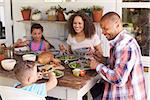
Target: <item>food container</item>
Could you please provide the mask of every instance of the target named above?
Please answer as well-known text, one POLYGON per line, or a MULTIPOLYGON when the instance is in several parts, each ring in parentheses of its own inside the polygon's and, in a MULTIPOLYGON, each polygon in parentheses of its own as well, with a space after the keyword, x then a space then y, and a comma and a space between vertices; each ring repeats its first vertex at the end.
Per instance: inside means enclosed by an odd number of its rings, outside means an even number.
POLYGON ((36 55, 34 54, 26 54, 22 56, 23 60, 26 61, 35 61, 36 59, 36 55))
POLYGON ((90 50, 90 48, 86 47, 88 48, 80 48, 73 51, 74 54, 78 56, 83 56, 87 55, 90 50))
POLYGON ((5 57, 8 58, 13 58, 13 50, 9 49, 5 49, 4 53, 5 51, 5 57))
POLYGON ((85 76, 86 72, 87 71, 83 70, 77 68, 73 70, 72 69, 73 75, 78 77, 79 76, 85 76))
POLYGON ((74 76, 78 76, 76 77, 80 76, 80 69, 79 69, 75 68, 77 69, 72 70, 74 76))

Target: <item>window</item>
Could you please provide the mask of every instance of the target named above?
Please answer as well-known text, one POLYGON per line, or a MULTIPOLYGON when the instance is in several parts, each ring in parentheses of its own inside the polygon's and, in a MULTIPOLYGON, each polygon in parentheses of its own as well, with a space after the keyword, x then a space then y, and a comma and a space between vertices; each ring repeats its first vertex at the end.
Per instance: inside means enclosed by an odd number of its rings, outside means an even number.
POLYGON ((117 0, 117 8, 118 12, 122 17, 123 24, 124 28, 125 28, 130 31, 132 36, 136 39, 141 49, 142 55, 143 56, 150 56, 150 0, 117 0))
POLYGON ((124 23, 124 27, 125 27, 131 31, 131 35, 133 35, 137 41, 140 46, 141 50, 143 56, 150 56, 149 53, 150 55, 149 50, 150 52, 150 9, 148 8, 123 8, 122 10, 123 14, 122 12, 122 18, 124 23))

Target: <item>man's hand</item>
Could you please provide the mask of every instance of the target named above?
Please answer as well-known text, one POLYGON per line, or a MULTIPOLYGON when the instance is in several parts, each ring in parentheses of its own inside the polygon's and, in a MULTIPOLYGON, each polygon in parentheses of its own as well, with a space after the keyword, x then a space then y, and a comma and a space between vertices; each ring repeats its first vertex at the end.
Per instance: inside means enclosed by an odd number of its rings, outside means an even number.
POLYGON ((102 54, 100 52, 96 51, 93 53, 93 55, 94 59, 98 61, 100 63, 104 63, 104 58, 102 54))
POLYGON ((91 59, 90 62, 90 68, 92 69, 96 69, 97 65, 98 67, 99 61, 98 63, 95 59, 91 59))

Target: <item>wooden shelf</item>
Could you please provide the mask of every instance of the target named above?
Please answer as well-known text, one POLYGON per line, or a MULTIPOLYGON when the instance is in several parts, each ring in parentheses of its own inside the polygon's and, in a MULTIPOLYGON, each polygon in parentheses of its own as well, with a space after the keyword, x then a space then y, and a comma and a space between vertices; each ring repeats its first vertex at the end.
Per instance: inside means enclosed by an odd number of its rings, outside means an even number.
POLYGON ((66 21, 55 21, 43 20, 35 20, 37 21, 33 20, 19 20, 16 22, 28 23, 32 23, 36 22, 41 23, 53 23, 66 24, 68 22, 66 21))
MULTIPOLYGON (((35 23, 33 22, 37 23, 35 22, 40 23, 52 23, 65 24, 68 22, 66 21, 56 21, 44 20, 19 20, 16 22, 29 23, 35 23)), ((99 24, 99 22, 92 22, 95 24, 99 24)))

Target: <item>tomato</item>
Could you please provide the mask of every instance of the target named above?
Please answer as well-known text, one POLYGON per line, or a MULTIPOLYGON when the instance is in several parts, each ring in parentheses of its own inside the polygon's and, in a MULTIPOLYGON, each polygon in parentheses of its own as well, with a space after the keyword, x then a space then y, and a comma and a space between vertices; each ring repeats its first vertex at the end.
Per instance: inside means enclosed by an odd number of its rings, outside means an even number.
POLYGON ((85 70, 80 70, 80 76, 85 76, 86 72, 85 70))

